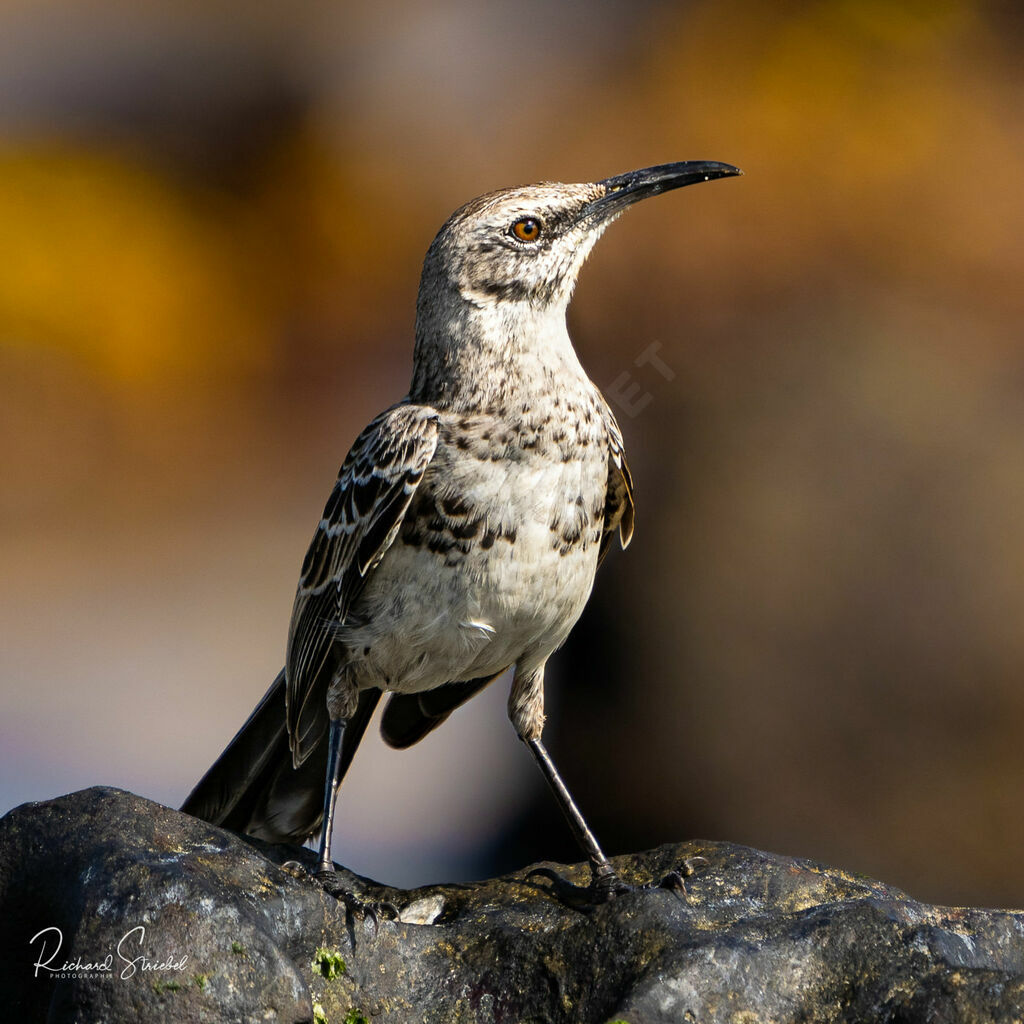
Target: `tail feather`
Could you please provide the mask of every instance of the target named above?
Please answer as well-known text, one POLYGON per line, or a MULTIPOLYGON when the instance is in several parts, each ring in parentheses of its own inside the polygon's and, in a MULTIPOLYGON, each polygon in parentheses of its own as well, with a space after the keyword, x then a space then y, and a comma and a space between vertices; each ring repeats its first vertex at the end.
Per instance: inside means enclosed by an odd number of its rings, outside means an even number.
POLYGON ((233 817, 244 797, 280 758, 282 751, 288 752, 284 700, 284 674, 282 670, 252 713, 220 756, 190 793, 180 810, 218 825, 224 825, 233 817))
MULTIPOLYGON (((181 810, 216 825, 273 842, 303 842, 317 830, 321 821, 327 757, 327 701, 322 702, 323 723, 308 755, 297 769, 293 764, 286 726, 285 678, 283 669, 241 729, 188 796, 181 810)), ((380 690, 372 689, 361 692, 358 707, 346 726, 342 756, 342 776, 347 770, 380 697, 380 690)))

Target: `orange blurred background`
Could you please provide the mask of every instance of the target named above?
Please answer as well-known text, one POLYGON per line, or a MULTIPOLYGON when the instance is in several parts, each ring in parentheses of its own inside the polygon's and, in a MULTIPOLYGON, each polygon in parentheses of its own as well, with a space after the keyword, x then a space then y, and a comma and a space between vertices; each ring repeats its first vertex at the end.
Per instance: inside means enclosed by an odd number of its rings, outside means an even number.
MULTIPOLYGON (((584 181, 671 159, 735 162, 747 174, 643 203, 604 237, 583 273, 569 322, 583 361, 618 411, 637 485, 638 529, 630 552, 609 558, 583 621, 549 672, 549 745, 584 811, 611 853, 702 835, 830 861, 945 903, 1024 904, 1024 129, 1024 21, 1018 5, 977 0, 827 0, 474 4, 227 3, 5 2, 0 21, 0 809, 105 782, 176 806, 241 723, 280 667, 298 568, 338 466, 358 430, 407 389, 418 266, 433 234, 456 205, 487 189, 541 179, 584 181), (654 342, 667 371, 641 357, 654 342)), ((543 857, 578 858, 537 773, 506 722, 502 682, 412 752, 391 752, 369 735, 342 792, 336 857, 358 871, 401 884, 478 876, 543 857)))

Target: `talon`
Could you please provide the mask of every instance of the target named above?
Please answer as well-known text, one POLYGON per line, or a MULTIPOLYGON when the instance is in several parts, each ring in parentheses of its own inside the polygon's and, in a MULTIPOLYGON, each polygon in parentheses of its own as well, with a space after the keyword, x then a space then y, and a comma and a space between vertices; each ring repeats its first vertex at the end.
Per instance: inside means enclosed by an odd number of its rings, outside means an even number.
POLYGON ((362 900, 352 892, 340 888, 330 894, 345 906, 346 916, 350 916, 364 921, 372 927, 373 937, 377 936, 380 921, 375 906, 362 900))
POLYGON ((397 920, 400 916, 397 908, 389 901, 366 901, 342 884, 336 871, 332 870, 317 870, 314 876, 328 894, 343 904, 347 914, 366 921, 371 924, 375 936, 379 928, 380 919, 397 920))
POLYGON ((681 866, 681 870, 674 870, 665 875, 657 885, 651 884, 647 888, 661 888, 672 892, 684 900, 688 897, 688 894, 684 879, 692 876, 697 872, 698 867, 706 866, 709 862, 704 856, 694 856, 685 859, 681 866))
POLYGON ((307 878, 309 873, 307 868, 300 862, 296 860, 289 860, 280 865, 281 870, 297 878, 307 878))
POLYGON ((626 894, 635 890, 636 887, 626 884, 613 871, 607 871, 594 876, 589 887, 594 892, 603 896, 602 902, 606 902, 617 896, 626 894))
POLYGON ((690 877, 697 872, 697 866, 707 866, 709 862, 707 858, 699 855, 691 856, 683 861, 684 877, 690 877))
POLYGON ((573 909, 585 911, 610 901, 616 897, 635 891, 635 887, 626 884, 613 872, 595 874, 588 886, 584 887, 576 885, 550 868, 539 867, 531 870, 525 877, 539 876, 552 881, 551 893, 559 902, 573 909))
POLYGON ((346 912, 351 914, 355 917, 362 919, 367 925, 372 926, 372 935, 375 939, 379 931, 380 919, 372 906, 366 904, 359 900, 355 900, 355 907, 350 906, 348 900, 342 899, 346 906, 346 912))
POLYGON ((657 887, 670 891, 682 897, 686 896, 687 892, 683 877, 678 871, 671 871, 662 878, 657 887))
POLYGON ((399 920, 401 911, 395 905, 389 901, 378 901, 372 905, 380 915, 389 920, 399 920))

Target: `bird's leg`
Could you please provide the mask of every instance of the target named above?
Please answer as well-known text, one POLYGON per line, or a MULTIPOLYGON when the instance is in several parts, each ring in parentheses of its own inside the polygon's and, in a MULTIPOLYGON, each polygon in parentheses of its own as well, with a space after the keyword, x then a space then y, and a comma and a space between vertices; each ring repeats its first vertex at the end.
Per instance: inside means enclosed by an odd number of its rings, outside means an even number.
MULTIPOLYGON (((349 674, 343 668, 332 680, 327 691, 326 699, 329 722, 328 751, 323 797, 318 863, 316 872, 317 876, 334 875, 331 849, 336 799, 343 771, 344 740, 346 727, 351 719, 358 714, 360 707, 360 695, 349 674)), ((358 744, 362 731, 358 721, 353 739, 358 744)))
POLYGON ((332 719, 330 723, 326 779, 325 784, 317 872, 318 876, 327 873, 333 874, 334 870, 331 852, 335 805, 340 782, 342 749, 346 721, 342 719, 332 719))
POLYGON ((607 900, 629 888, 619 879, 593 833, 587 824, 539 737, 527 741, 527 745, 536 759, 569 825, 574 837, 587 856, 591 870, 591 889, 598 901, 607 900))
MULTIPOLYGON (((619 878, 582 815, 541 740, 541 732, 544 724, 543 701, 543 666, 532 671, 517 670, 509 700, 509 715, 520 736, 534 755, 569 825, 575 839, 586 855, 591 869, 591 883, 586 889, 576 886, 550 869, 542 868, 530 872, 552 880, 554 894, 567 905, 585 908, 634 890, 634 886, 628 885, 619 878)), ((657 883, 642 888, 663 888, 679 892, 685 891, 681 875, 674 871, 657 883)))
POLYGON ((381 916, 397 918, 399 912, 392 904, 381 901, 367 901, 347 887, 335 870, 331 854, 335 809, 338 791, 344 771, 351 758, 351 749, 346 758, 345 745, 346 733, 351 744, 358 744, 379 697, 379 691, 372 691, 371 699, 361 698, 360 692, 343 673, 332 683, 328 690, 327 701, 329 719, 328 750, 319 843, 319 852, 315 877, 329 894, 344 904, 350 914, 369 920, 376 927, 381 916))
MULTIPOLYGON (((545 868, 535 869, 532 873, 552 880, 554 893, 567 905, 582 908, 609 901, 617 896, 640 889, 667 889, 681 895, 686 892, 682 874, 673 870, 658 882, 637 887, 623 882, 611 865, 578 808, 539 737, 526 741, 549 784, 577 842, 586 854, 591 868, 591 883, 586 889, 572 884, 552 870, 545 868)), ((690 867, 687 863, 686 870, 690 874, 690 867)))
POLYGON ((578 808, 540 739, 544 721, 543 664, 535 667, 517 666, 508 703, 509 716, 520 737, 531 750, 551 788, 576 840, 587 856, 591 869, 591 883, 588 889, 580 889, 547 869, 540 869, 538 873, 550 878, 555 884, 555 893, 566 902, 582 905, 606 901, 627 888, 618 877, 578 808))
POLYGON ((337 718, 330 721, 327 769, 324 790, 323 815, 321 825, 318 862, 315 874, 317 879, 332 896, 342 902, 350 913, 370 920, 376 929, 379 915, 398 917, 398 910, 388 902, 368 902, 339 883, 331 855, 335 807, 341 772, 343 743, 347 721, 343 718, 337 718))

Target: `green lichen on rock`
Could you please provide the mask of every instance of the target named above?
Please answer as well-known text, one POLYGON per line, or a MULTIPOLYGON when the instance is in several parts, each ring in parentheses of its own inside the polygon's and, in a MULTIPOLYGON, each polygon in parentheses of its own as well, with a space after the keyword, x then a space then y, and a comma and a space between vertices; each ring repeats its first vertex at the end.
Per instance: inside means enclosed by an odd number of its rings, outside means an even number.
POLYGON ((343 1024, 369 1024, 367 1017, 358 1009, 354 1007, 348 1010, 343 1020, 343 1024))
POLYGON ((317 947, 312 964, 314 972, 318 973, 327 980, 333 980, 346 972, 347 966, 345 961, 340 952, 322 947, 317 947))
POLYGON ((319 1003, 315 1003, 313 1006, 313 1016, 314 1024, 328 1024, 326 1015, 323 1006, 319 1003))

